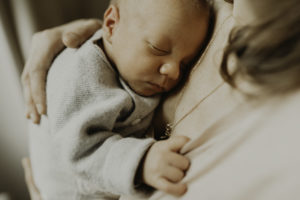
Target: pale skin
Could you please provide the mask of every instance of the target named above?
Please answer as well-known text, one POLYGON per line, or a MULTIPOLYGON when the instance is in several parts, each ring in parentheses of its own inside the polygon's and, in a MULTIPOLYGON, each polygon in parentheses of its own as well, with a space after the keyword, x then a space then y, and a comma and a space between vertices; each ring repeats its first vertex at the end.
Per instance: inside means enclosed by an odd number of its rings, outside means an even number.
POLYGON ((126 1, 120 1, 119 5, 110 5, 104 15, 103 30, 104 34, 103 38, 104 48, 108 57, 115 66, 122 77, 133 90, 137 93, 144 96, 150 96, 171 90, 180 81, 181 73, 193 59, 197 54, 206 35, 208 20, 206 13, 202 14, 198 14, 191 6, 186 6, 182 1, 162 1, 158 0, 148 1, 140 1, 128 0, 126 1))
MULTIPOLYGON (((208 16, 204 14, 203 16, 196 12, 190 12, 187 7, 180 1, 167 0, 163 2, 156 0, 158 2, 146 1, 139 1, 141 10, 136 10, 133 17, 130 16, 125 19, 120 18, 120 12, 126 12, 128 9, 122 9, 122 5, 110 5, 104 15, 103 30, 103 44, 107 55, 111 62, 115 64, 120 74, 134 91, 144 96, 151 96, 158 93, 169 91, 180 81, 182 68, 189 64, 197 54, 205 38, 208 24, 208 16), (152 20, 149 24, 144 22, 152 16, 152 20), (136 47, 129 51, 126 47, 131 46, 136 47), (143 6, 146 10, 149 12, 141 12, 143 6), (156 17, 155 12, 160 12, 160 15, 156 17), (148 24, 143 26, 140 24, 148 24)), ((187 185, 181 182, 185 175, 186 170, 188 170, 190 163, 189 159, 183 155, 179 153, 181 149, 189 140, 186 136, 177 136, 166 140, 157 142, 152 145, 145 156, 144 163, 141 164, 142 173, 141 178, 144 183, 157 189, 176 196, 181 196, 187 191, 187 185)), ((41 81, 37 79, 30 80, 30 71, 26 70, 27 66, 32 66, 29 59, 24 69, 23 78, 24 92, 29 112, 29 116, 36 124, 39 120, 39 114, 46 114, 46 109, 40 109, 40 103, 30 96, 36 89, 30 89, 35 81, 41 81)), ((71 32, 64 32, 64 30, 77 32, 76 25, 71 23, 68 28, 62 27, 55 28, 48 31, 58 44, 62 46, 62 41, 59 39, 64 35, 64 42, 69 41, 74 41, 74 34, 71 32)), ((37 188, 35 188, 32 180, 27 182, 31 194, 39 197, 37 188)), ((88 34, 82 37, 77 33, 75 39, 79 42, 73 42, 72 46, 79 44, 82 40, 86 39, 88 34)), ((44 103, 45 94, 43 92, 39 102, 44 103)), ((44 91, 45 83, 38 89, 44 91)), ((53 57, 53 49, 57 54, 58 50, 53 47, 52 52, 53 57)), ((92 31, 94 26, 94 22, 90 24, 92 31)), ((37 43, 33 39, 33 45, 37 45, 37 43)), ((25 165, 25 169, 30 167, 30 165, 25 165)), ((41 46, 36 46, 36 48, 41 48, 41 46)), ((45 73, 40 75, 45 77, 45 73)), ((24 173, 29 173, 27 169, 24 173)), ((39 59, 37 62, 44 61, 39 59)))

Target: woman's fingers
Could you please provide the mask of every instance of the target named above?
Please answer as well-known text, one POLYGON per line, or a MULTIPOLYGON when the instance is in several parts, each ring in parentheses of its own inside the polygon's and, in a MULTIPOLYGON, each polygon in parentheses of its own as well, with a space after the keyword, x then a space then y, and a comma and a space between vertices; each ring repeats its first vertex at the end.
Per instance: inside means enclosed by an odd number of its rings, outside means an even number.
POLYGON ((41 115, 46 114, 46 75, 47 71, 43 70, 38 71, 32 72, 31 77, 31 92, 34 104, 36 109, 40 116, 41 115))
POLYGON ((39 113, 38 113, 33 100, 32 98, 30 86, 30 82, 29 78, 24 78, 23 80, 22 78, 23 87, 23 91, 25 100, 26 108, 26 117, 27 119, 31 119, 34 123, 39 123, 39 119, 40 119, 39 113))
POLYGON ((64 46, 61 40, 62 34, 60 28, 55 28, 36 33, 32 38, 31 47, 28 59, 27 59, 22 75, 22 82, 23 86, 27 112, 26 115, 28 117, 36 123, 40 123, 39 122, 40 115, 46 114, 46 94, 45 90, 46 76, 47 72, 54 57, 64 46))
POLYGON ((29 158, 23 158, 22 161, 22 165, 24 170, 25 176, 25 181, 28 188, 30 194, 31 200, 42 200, 40 193, 37 187, 35 186, 33 178, 31 165, 30 160, 29 158))
POLYGON ((26 117, 31 119, 35 123, 39 123, 40 119, 40 115, 46 114, 46 93, 45 89, 47 72, 50 67, 51 63, 58 52, 59 53, 64 47, 63 40, 68 47, 77 47, 86 40, 97 30, 101 27, 101 21, 96 19, 90 19, 88 20, 79 20, 34 34, 32 38, 31 47, 22 75, 22 81, 27 110, 26 117))
POLYGON ((66 25, 66 30, 64 31, 62 39, 64 44, 68 47, 72 48, 76 48, 79 46, 85 41, 99 29, 101 28, 102 24, 102 22, 98 19, 90 19, 86 20, 78 20, 69 24, 66 25))
POLYGON ((101 21, 96 19, 91 19, 89 20, 79 20, 34 34, 32 38, 31 47, 22 75, 22 82, 23 86, 27 112, 26 117, 31 119, 35 123, 39 123, 40 119, 40 115, 46 114, 46 90, 45 86, 47 73, 54 58, 64 47, 63 39, 68 47, 76 47, 86 40, 97 30, 101 27, 101 21))

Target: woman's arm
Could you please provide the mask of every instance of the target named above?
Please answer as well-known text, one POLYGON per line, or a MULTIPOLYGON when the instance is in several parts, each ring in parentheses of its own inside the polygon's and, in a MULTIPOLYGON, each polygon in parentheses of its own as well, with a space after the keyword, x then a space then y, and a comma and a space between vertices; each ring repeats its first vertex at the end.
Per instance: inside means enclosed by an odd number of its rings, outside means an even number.
POLYGON ((35 123, 39 123, 40 119, 40 115, 46 114, 46 105, 45 82, 48 70, 53 59, 65 46, 73 48, 77 47, 90 37, 93 33, 101 27, 101 21, 97 19, 90 19, 88 20, 77 20, 70 23, 49 29, 34 34, 31 44, 31 48, 22 75, 23 90, 26 104, 26 117, 35 123))

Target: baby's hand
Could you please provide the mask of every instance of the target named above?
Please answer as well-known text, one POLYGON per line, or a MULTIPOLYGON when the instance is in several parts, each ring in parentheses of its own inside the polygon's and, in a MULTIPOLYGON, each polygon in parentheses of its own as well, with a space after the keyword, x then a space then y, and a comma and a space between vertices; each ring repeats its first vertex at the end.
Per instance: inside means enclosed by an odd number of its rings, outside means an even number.
POLYGON ((179 182, 185 177, 185 171, 189 168, 190 162, 188 158, 184 156, 179 153, 180 149, 190 140, 187 137, 181 136, 170 137, 168 140, 159 141, 153 144, 146 155, 143 167, 143 179, 144 183, 157 189, 173 195, 180 196, 186 192, 187 188, 186 184, 179 182))

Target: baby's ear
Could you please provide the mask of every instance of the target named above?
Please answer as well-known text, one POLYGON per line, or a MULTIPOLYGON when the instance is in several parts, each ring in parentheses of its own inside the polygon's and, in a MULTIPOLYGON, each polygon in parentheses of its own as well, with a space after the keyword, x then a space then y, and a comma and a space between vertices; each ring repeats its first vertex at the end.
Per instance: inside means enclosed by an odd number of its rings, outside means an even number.
POLYGON ((119 10, 117 6, 115 5, 110 5, 106 10, 104 14, 104 19, 103 26, 104 36, 106 37, 107 41, 111 42, 111 38, 114 32, 114 30, 119 22, 119 10))

